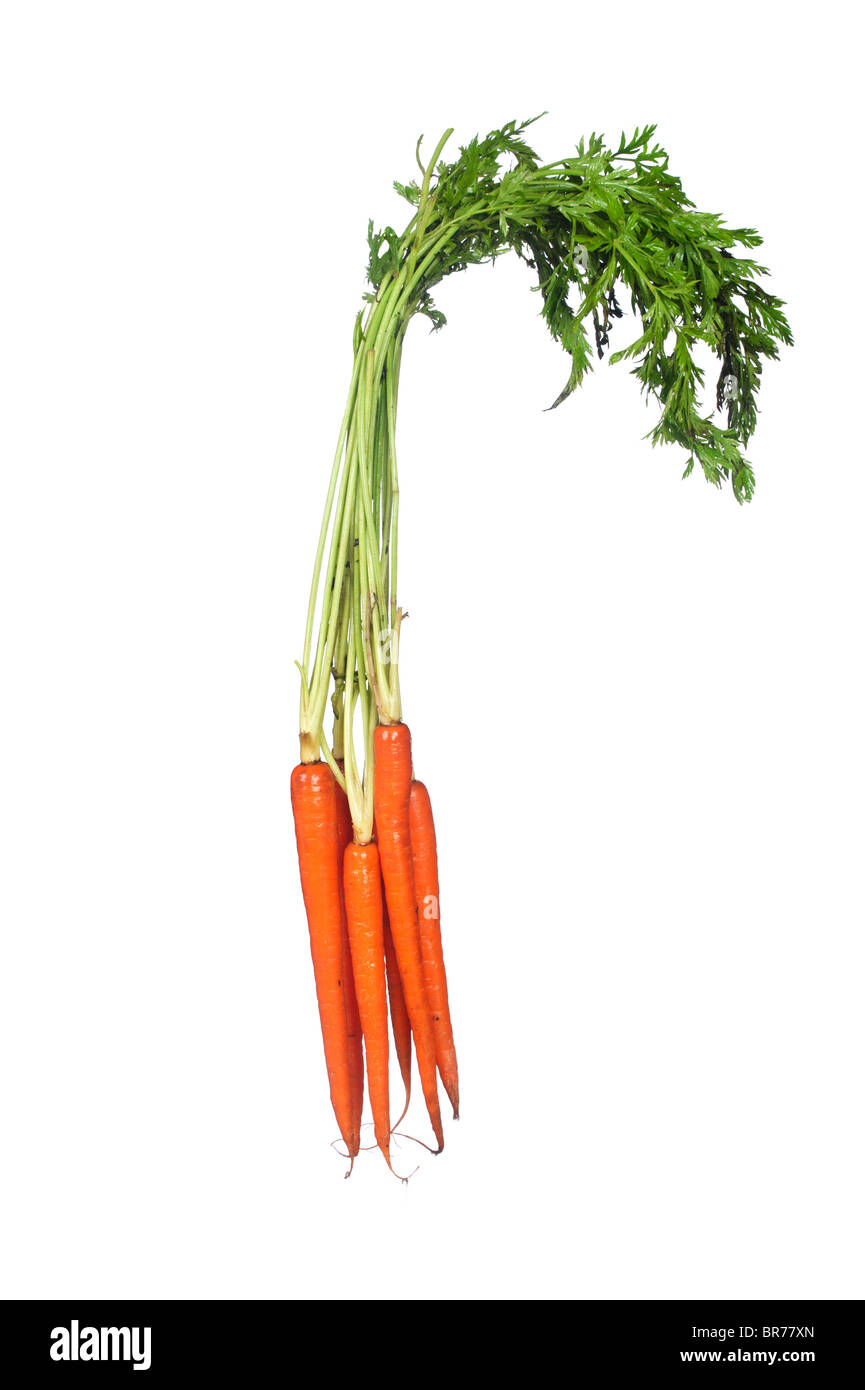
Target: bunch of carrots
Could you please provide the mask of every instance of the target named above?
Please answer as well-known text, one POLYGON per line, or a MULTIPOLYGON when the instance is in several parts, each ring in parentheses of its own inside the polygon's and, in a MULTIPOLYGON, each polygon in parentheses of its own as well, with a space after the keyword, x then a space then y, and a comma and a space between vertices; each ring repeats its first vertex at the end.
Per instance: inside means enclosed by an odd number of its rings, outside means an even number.
POLYGON ((536 272, 544 321, 571 359, 568 380, 553 404, 559 406, 609 348, 623 293, 637 322, 637 338, 610 354, 610 361, 629 360, 645 394, 661 405, 651 443, 677 443, 689 454, 685 477, 697 464, 716 487, 728 479, 739 502, 751 500, 755 476, 743 450, 755 426, 762 364, 792 339, 782 302, 758 283, 766 268, 734 250, 761 244, 753 229, 729 230, 718 216, 695 210, 648 126, 611 150, 595 134, 564 159, 544 165, 523 138, 528 124, 510 123, 462 148, 452 164, 440 158, 452 131, 446 131, 427 164, 416 150, 419 179, 394 186, 415 210, 403 234, 369 225, 369 290, 355 322, 351 382, 331 473, 315 559, 300 672, 300 761, 291 776, 291 795, 331 1102, 352 1166, 360 1148, 365 1071, 376 1143, 391 1168, 391 1138, 410 1104, 413 1048, 436 1151, 444 1147, 438 1080, 459 1114, 459 1081, 441 937, 436 836, 429 793, 414 776, 410 730, 403 719, 399 677, 399 639, 404 612, 397 600, 399 494, 395 426, 404 335, 413 319, 424 315, 436 330, 445 322, 430 293, 445 276, 513 250, 536 272), (706 343, 720 363, 713 409, 727 416, 721 423, 699 401, 704 374, 694 354, 706 343), (389 1021, 406 1099, 398 1120, 391 1119, 389 1021))

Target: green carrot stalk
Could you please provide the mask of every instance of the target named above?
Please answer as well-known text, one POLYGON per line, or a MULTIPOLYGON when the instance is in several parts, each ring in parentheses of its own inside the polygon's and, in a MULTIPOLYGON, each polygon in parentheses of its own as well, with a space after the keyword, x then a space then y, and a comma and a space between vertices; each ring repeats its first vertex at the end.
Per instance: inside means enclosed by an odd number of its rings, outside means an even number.
POLYGON ((717 214, 699 212, 687 197, 650 125, 610 147, 594 134, 563 159, 543 165, 524 138, 530 122, 509 122, 483 139, 473 138, 449 164, 441 157, 452 132, 447 131, 421 170, 421 180, 395 186, 414 210, 404 233, 370 227, 367 305, 355 322, 353 367, 316 550, 301 663, 301 758, 308 763, 324 756, 347 791, 362 843, 372 829, 372 736, 377 722, 400 722, 399 637, 403 615, 398 596, 399 487, 396 440, 399 377, 406 330, 414 317, 426 317, 437 331, 446 323, 431 294, 447 275, 514 251, 537 277, 541 315, 569 359, 568 376, 550 408, 556 408, 582 383, 596 360, 628 361, 642 391, 660 412, 648 435, 652 444, 678 444, 686 453, 685 477, 697 466, 717 488, 729 480, 737 502, 752 499, 754 472, 744 451, 755 428, 763 365, 793 340, 782 303, 760 283, 768 271, 748 254, 762 242, 754 229, 728 229, 717 214), (710 403, 703 402, 704 375, 696 357, 706 345, 718 361, 718 377, 710 403), (639 321, 637 337, 615 346, 626 301, 639 321), (322 725, 332 683, 334 746, 328 746, 322 725), (351 729, 358 713, 366 772, 355 760, 351 729), (345 775, 336 764, 344 750, 345 775))

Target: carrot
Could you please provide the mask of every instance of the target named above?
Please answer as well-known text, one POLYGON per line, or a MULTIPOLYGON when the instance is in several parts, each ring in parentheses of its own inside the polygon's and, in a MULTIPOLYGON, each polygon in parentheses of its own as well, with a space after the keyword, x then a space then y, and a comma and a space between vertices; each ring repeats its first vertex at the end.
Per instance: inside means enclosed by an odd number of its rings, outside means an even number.
POLYGON ((439 885, 435 825, 428 791, 424 783, 414 780, 411 785, 409 802, 412 857, 425 987, 432 1016, 438 1069, 444 1086, 452 1105, 455 1120, 459 1114, 459 1090, 457 1061, 450 1015, 446 976, 441 938, 439 885))
POLYGON ((411 1029, 385 901, 383 903, 383 928, 386 972, 392 1029, 396 1053, 405 1092, 403 1109, 393 1128, 397 1128, 408 1110, 411 1092, 411 1029))
MULTIPOLYGON (((345 908, 344 891, 344 874, 340 873, 340 890, 342 901, 342 975, 348 1037, 352 1104, 352 1124, 359 1135, 361 1127, 364 1089, 364 1070, 362 1028, 357 1002, 345 908)), ((336 783, 339 823, 339 843, 342 856, 353 838, 353 829, 351 813, 347 796, 344 790, 336 783)), ((343 760, 336 759, 341 772, 344 766, 343 760)))
POLYGON ((409 796, 412 777, 410 732, 404 723, 376 726, 374 737, 375 759, 374 796, 375 822, 389 917, 405 999, 414 1041, 421 1084, 430 1120, 441 1152, 444 1142, 437 1088, 435 1040, 431 1014, 425 991, 417 908, 415 897, 410 837, 409 796))
POLYGON ((337 1123, 352 1162, 359 1151, 359 1128, 354 1125, 347 1022, 343 984, 342 929, 342 860, 336 780, 326 763, 313 762, 296 765, 291 776, 291 798, 295 824, 302 890, 307 914, 313 965, 331 1099, 337 1123))
POLYGON ((357 1001, 366 1049, 366 1062, 369 1091, 376 1140, 390 1168, 389 1068, 388 1017, 384 948, 381 872, 378 849, 374 843, 362 844, 352 843, 347 846, 344 855, 344 889, 352 965, 357 993, 357 1001))

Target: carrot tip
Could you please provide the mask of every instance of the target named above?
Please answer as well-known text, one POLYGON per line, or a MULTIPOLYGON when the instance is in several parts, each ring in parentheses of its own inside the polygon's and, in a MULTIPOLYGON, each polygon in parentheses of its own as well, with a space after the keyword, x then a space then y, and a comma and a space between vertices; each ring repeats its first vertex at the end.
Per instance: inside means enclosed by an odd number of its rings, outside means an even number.
POLYGON ((414 1168, 408 1175, 404 1176, 396 1172, 388 1159, 388 1166, 390 1171, 400 1182, 402 1184, 407 1186, 410 1180, 419 1170, 419 1165, 414 1168))
POLYGON ((434 1149, 430 1146, 420 1139, 400 1131, 398 1136, 408 1139, 424 1148, 434 1156, 438 1156, 444 1150, 444 1144, 443 1139, 438 1149, 434 1149))
POLYGON ((392 1127, 391 1133, 395 1132, 400 1124, 406 1116, 409 1106, 409 1097, 407 1093, 406 1100, 403 1111, 392 1127))
POLYGON ((417 1166, 409 1175, 405 1176, 398 1173, 393 1167, 388 1153, 383 1151, 388 1168, 392 1175, 396 1178, 403 1184, 407 1185, 410 1179, 418 1170, 417 1166))

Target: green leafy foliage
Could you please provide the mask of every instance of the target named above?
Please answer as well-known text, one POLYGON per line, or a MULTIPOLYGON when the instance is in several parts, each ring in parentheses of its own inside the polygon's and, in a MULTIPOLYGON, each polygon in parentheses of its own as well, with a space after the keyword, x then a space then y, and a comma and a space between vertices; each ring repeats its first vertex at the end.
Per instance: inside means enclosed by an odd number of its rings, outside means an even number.
POLYGON ((401 252, 400 236, 389 226, 378 232, 374 231, 374 221, 370 220, 368 226, 368 242, 370 254, 368 268, 368 279, 377 287, 386 276, 393 273, 399 265, 401 252))
POLYGON ((764 360, 777 358, 779 346, 793 342, 782 302, 757 281, 767 270, 741 252, 759 246, 762 238, 752 229, 729 230, 718 215, 698 211, 669 170, 667 153, 654 140, 655 126, 638 129, 611 151, 598 134, 580 141, 573 156, 543 166, 524 137, 531 123, 509 122, 483 139, 473 138, 452 162, 438 161, 426 195, 416 182, 394 186, 418 210, 401 238, 389 227, 377 233, 370 222, 368 275, 375 292, 402 274, 409 300, 404 319, 420 312, 438 328, 445 322, 430 293, 445 276, 514 250, 537 274, 542 313, 552 335, 570 357, 569 375, 551 409, 565 401, 609 348, 626 299, 640 322, 640 334, 611 353, 610 362, 629 361, 644 393, 660 405, 660 417, 648 436, 653 443, 677 443, 689 453, 686 476, 697 461, 707 479, 717 486, 728 478, 739 502, 752 497, 755 477, 743 453, 756 424, 758 395, 764 360), (713 405, 727 416, 723 426, 715 422, 700 399, 704 379, 695 357, 701 343, 708 345, 720 363, 713 405))

